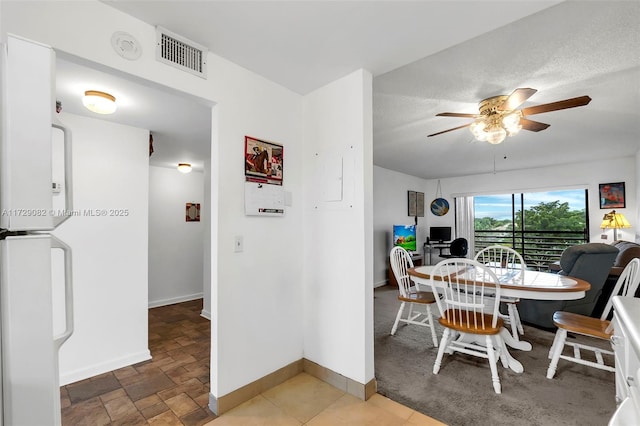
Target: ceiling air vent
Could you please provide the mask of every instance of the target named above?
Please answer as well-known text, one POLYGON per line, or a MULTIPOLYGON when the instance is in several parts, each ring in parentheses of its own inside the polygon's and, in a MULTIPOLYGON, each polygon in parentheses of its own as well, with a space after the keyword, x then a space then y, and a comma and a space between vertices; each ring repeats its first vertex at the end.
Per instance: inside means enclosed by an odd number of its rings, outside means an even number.
POLYGON ((160 27, 156 27, 157 42, 156 57, 157 60, 206 79, 206 58, 208 49, 196 43, 160 27))

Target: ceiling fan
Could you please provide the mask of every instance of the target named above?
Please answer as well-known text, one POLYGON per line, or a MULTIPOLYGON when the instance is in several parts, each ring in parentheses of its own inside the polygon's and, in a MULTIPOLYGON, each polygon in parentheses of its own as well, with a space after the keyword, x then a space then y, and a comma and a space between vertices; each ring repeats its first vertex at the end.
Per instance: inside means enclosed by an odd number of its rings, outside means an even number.
POLYGON ((501 95, 488 98, 479 102, 479 113, 475 114, 446 112, 437 114, 436 116, 474 118, 473 122, 436 133, 427 136, 430 137, 467 127, 469 127, 476 139, 494 144, 500 144, 507 136, 513 136, 522 129, 537 132, 549 128, 549 124, 533 121, 525 118, 530 115, 571 108, 587 105, 592 100, 588 95, 525 108, 518 110, 517 108, 538 91, 530 88, 518 88, 509 95, 501 95))

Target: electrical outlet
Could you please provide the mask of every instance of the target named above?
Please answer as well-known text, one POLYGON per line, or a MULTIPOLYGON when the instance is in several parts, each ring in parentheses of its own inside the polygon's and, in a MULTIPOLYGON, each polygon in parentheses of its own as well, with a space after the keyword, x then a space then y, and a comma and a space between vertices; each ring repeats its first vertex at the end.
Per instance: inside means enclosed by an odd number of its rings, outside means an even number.
POLYGON ((243 252, 244 245, 243 244, 243 236, 235 236, 234 241, 234 252, 238 253, 239 252, 243 252))

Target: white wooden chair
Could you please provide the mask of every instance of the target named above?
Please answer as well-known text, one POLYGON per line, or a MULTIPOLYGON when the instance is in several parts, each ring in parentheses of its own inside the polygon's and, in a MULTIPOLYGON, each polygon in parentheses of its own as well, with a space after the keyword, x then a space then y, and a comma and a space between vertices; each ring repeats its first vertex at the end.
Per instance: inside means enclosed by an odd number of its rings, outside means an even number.
POLYGON ((602 354, 614 355, 614 352, 597 346, 567 341, 567 334, 571 333, 583 335, 597 339, 610 340, 613 333, 612 323, 606 319, 612 309, 613 297, 618 295, 627 296, 633 296, 640 282, 640 259, 634 258, 627 265, 618 279, 607 304, 600 318, 594 318, 569 312, 559 311, 555 312, 553 316, 554 325, 558 327, 554 340, 549 352, 550 363, 547 372, 547 379, 553 379, 560 358, 569 361, 603 370, 614 372, 616 368, 605 363, 602 354), (593 352, 595 356, 595 361, 582 358, 581 349, 593 352), (573 347, 573 355, 563 355, 564 345, 573 347))
POLYGON ((398 284, 398 299, 401 303, 390 335, 394 335, 400 322, 429 327, 431 332, 432 339, 434 347, 438 347, 438 341, 431 309, 431 305, 435 304, 436 298, 432 292, 428 291, 421 291, 411 280, 408 274, 408 269, 414 267, 411 257, 405 249, 399 246, 395 246, 390 253, 390 263, 398 284), (408 303, 409 309, 407 318, 402 318, 403 310, 408 303), (419 309, 420 305, 424 310, 419 309))
MULTIPOLYGON (((525 261, 519 253, 510 247, 499 245, 495 245, 487 247, 476 254, 475 260, 492 268, 498 277, 501 283, 523 284, 526 267, 525 261)), ((502 318, 506 320, 509 324, 511 329, 511 333, 514 339, 519 340, 518 334, 524 334, 524 330, 520 318, 517 306, 519 299, 511 297, 503 297, 499 300, 507 306, 507 312, 506 316, 501 314, 502 318)))
POLYGON ((488 359, 495 393, 501 394, 501 386, 497 370, 497 360, 500 359, 504 367, 508 367, 507 350, 500 333, 505 321, 499 316, 500 284, 496 275, 489 267, 474 260, 457 258, 444 260, 437 264, 431 273, 431 285, 434 293, 439 292, 442 297, 435 299, 440 312, 439 323, 445 328, 440 344, 438 354, 433 369, 434 375, 439 373, 444 353, 459 352, 488 359), (446 283, 443 287, 442 282, 446 283))

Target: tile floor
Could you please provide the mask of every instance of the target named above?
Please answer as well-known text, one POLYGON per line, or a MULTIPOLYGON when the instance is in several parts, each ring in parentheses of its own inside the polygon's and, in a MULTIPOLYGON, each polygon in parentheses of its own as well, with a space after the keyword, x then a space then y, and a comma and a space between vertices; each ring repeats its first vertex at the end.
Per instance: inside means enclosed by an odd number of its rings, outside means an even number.
POLYGON ((210 322, 200 316, 202 299, 178 304, 150 309, 148 317, 149 323, 149 344, 152 360, 133 365, 61 387, 62 424, 71 426, 128 425, 202 425, 217 417, 208 409, 210 349, 210 322))
POLYGON ((208 408, 210 336, 209 321, 201 317, 202 299, 149 310, 149 346, 153 359, 61 387, 62 422, 64 426, 135 425, 203 425, 214 426, 237 425, 247 426, 256 425, 270 426, 305 425, 315 426, 366 425, 379 426, 438 425, 442 423, 377 394, 365 402, 342 391, 308 374, 303 373, 261 394, 217 418, 208 408))
POLYGON ((444 425, 438 421, 404 406, 378 394, 373 395, 369 400, 363 401, 336 388, 306 373, 302 373, 233 409, 207 424, 209 426, 294 426, 302 425, 315 426, 429 426, 444 425))

